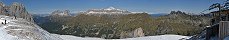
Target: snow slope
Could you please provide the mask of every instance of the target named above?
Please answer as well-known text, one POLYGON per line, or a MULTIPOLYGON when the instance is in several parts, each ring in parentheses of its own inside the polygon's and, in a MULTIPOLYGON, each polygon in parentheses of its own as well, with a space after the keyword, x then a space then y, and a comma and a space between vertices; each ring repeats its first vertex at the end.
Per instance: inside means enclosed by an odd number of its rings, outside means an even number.
POLYGON ((0 40, 62 40, 60 37, 51 35, 50 33, 44 30, 35 24, 31 22, 29 22, 24 19, 20 18, 16 18, 16 19, 13 17, 6 16, 2 15, 0 15, 0 24, 1 22, 0 27, 0 40), (5 23, 5 19, 6 21, 6 24, 1 24, 4 23, 5 23))
POLYGON ((188 36, 172 35, 165 35, 151 36, 141 37, 133 38, 119 39, 109 39, 95 38, 86 37, 82 38, 84 37, 79 37, 68 35, 58 35, 65 40, 77 40, 75 39, 80 40, 179 40, 183 38, 188 38, 188 36))

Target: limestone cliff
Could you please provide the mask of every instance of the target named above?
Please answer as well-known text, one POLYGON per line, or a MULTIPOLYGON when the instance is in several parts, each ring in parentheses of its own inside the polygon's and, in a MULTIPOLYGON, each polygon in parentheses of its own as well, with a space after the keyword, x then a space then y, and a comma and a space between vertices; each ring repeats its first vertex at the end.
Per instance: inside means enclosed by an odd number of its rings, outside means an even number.
POLYGON ((0 13, 1 15, 14 16, 16 18, 22 18, 27 20, 33 22, 33 18, 27 11, 23 5, 23 4, 15 2, 11 5, 7 6, 4 4, 2 3, 4 2, 0 2, 0 13))

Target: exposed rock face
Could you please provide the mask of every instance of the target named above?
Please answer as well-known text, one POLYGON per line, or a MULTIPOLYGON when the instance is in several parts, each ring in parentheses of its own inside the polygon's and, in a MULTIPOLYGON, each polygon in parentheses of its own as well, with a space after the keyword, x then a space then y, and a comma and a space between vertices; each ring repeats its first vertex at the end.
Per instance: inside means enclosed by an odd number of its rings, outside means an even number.
POLYGON ((134 30, 133 37, 141 37, 145 36, 143 32, 143 29, 142 28, 138 28, 134 30))
POLYGON ((1 15, 14 16, 15 17, 27 19, 29 21, 33 22, 33 20, 32 16, 28 13, 23 5, 23 4, 15 2, 11 5, 9 6, 5 6, 1 1, 0 6, 0 13, 1 15))
POLYGON ((5 15, 6 11, 5 13, 6 9, 5 11, 5 6, 3 2, 0 2, 0 13, 1 15, 5 15))
POLYGON ((69 13, 71 11, 67 10, 62 11, 58 10, 55 10, 57 11, 52 12, 51 16, 70 16, 69 13))
POLYGON ((1 1, 0 4, 0 13, 2 13, 4 9, 3 7, 5 6, 1 1))
POLYGON ((138 37, 142 37, 146 35, 143 33, 143 29, 141 27, 139 28, 138 28, 132 31, 128 32, 122 32, 120 36, 120 38, 129 38, 138 37))

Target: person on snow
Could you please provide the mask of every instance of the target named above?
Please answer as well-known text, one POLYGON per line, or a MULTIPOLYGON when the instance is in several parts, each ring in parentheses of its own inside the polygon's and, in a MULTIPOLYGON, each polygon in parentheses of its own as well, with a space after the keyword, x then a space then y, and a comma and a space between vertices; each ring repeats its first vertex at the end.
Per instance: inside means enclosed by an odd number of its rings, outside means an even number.
POLYGON ((5 23, 6 25, 6 21, 5 19, 5 23))

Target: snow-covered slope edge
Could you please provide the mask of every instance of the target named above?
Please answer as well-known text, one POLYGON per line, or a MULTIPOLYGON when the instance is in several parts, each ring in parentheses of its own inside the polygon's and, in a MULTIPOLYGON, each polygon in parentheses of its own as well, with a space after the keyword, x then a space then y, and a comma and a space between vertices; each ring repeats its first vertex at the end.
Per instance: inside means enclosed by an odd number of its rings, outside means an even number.
POLYGON ((79 37, 68 35, 60 35, 54 34, 52 35, 60 36, 62 39, 67 40, 179 40, 184 39, 184 40, 190 37, 186 36, 176 35, 169 35, 171 34, 163 35, 153 36, 149 36, 141 37, 133 38, 119 39, 106 39, 98 38, 84 37, 79 37))
POLYGON ((0 24, 1 22, 0 27, 0 40, 62 40, 60 37, 51 35, 50 33, 44 30, 37 25, 31 22, 29 22, 24 19, 20 18, 16 18, 16 19, 13 17, 6 16, 2 15, 0 15, 0 24), (5 22, 6 20, 6 24, 4 24, 5 22))

